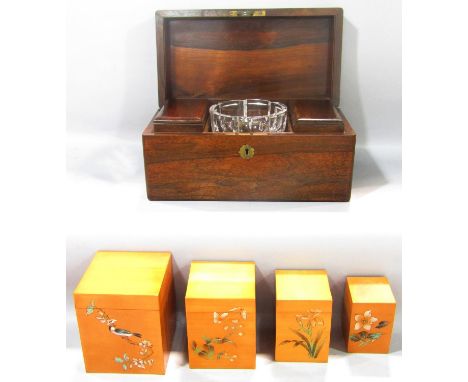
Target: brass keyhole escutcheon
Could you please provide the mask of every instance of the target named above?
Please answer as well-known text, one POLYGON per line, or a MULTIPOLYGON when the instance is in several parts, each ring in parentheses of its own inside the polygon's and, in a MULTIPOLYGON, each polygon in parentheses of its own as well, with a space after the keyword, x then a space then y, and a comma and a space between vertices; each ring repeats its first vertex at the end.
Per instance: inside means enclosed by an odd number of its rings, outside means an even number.
POLYGON ((244 159, 251 159, 254 155, 255 151, 253 147, 249 145, 242 145, 239 151, 240 156, 244 159))

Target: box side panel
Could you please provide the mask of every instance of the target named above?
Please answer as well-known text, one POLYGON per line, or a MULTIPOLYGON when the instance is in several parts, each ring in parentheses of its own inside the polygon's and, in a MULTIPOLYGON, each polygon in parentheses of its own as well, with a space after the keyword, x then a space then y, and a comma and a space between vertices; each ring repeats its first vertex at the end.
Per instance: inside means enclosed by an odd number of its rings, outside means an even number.
POLYGON ((92 311, 85 309, 77 309, 76 311, 85 366, 87 372, 109 373, 127 373, 164 374, 164 365, 163 350, 161 344, 161 333, 159 312, 155 311, 102 309, 97 305, 92 311))
POLYGON ((212 307, 209 311, 197 312, 186 310, 187 332, 189 363, 190 368, 228 368, 253 369, 256 365, 256 313, 254 305, 248 308, 249 303, 243 304, 241 300, 235 304, 225 303, 221 305, 206 300, 204 304, 212 307))
POLYGON ((342 312, 342 321, 341 323, 343 336, 347 351, 349 348, 349 338, 350 332, 351 326, 350 328, 351 323, 350 318, 351 317, 352 303, 348 282, 346 281, 345 285, 344 298, 344 306, 342 312))
POLYGON ((168 265, 160 295, 159 294, 160 314, 161 340, 161 344, 164 356, 164 361, 163 363, 165 369, 172 345, 172 342, 176 324, 175 305, 175 294, 173 282, 173 273, 172 258, 168 265))
POLYGON ((275 361, 298 362, 327 362, 330 342, 331 322, 331 310, 327 312, 322 311, 320 305, 317 307, 313 301, 304 301, 302 307, 295 305, 296 311, 289 309, 283 310, 277 304, 276 315, 276 333, 275 356, 275 361))

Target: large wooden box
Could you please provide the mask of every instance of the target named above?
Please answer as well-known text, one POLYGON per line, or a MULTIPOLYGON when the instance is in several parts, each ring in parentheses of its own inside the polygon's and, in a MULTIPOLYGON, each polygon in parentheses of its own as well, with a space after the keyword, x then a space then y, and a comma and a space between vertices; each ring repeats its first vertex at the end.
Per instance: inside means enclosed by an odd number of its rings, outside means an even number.
POLYGON ((190 368, 225 368, 254 369, 256 364, 256 316, 255 293, 255 262, 211 262, 193 261, 191 265, 185 300, 189 362, 190 368))
POLYGON ((174 297, 171 254, 155 252, 117 252, 99 251, 95 256, 74 292, 75 305, 86 372, 113 373, 131 373, 164 374, 170 350, 175 323, 174 297))
POLYGON ((329 350, 332 312, 332 298, 327 274, 325 270, 276 270, 275 274, 276 286, 276 334, 275 361, 304 362, 327 362, 329 350))
POLYGON ((347 277, 345 288, 345 304, 343 325, 345 341, 348 352, 357 353, 388 353, 390 349, 391 339, 396 307, 396 302, 389 283, 386 277, 347 277))
POLYGON ((283 201, 346 201, 350 200, 356 137, 355 133, 339 108, 341 50, 343 14, 339 8, 325 9, 212 10, 172 11, 157 11, 156 16, 159 109, 143 133, 143 145, 147 191, 149 200, 260 200, 283 201), (284 102, 288 107, 288 124, 285 132, 273 134, 241 134, 212 132, 208 108, 220 100, 258 98, 284 102), (248 156, 243 155, 243 147, 253 148, 248 156))

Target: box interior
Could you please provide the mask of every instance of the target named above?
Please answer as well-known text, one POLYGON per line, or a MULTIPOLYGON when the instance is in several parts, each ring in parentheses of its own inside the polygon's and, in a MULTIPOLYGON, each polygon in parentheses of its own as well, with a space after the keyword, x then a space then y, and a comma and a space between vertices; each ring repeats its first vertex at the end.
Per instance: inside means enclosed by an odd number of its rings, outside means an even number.
MULTIPOLYGON (((342 133, 344 129, 344 124, 341 115, 335 105, 330 100, 312 100, 308 99, 298 100, 286 100, 282 99, 278 101, 283 103, 288 107, 288 126, 285 132, 324 133, 342 133)), ((209 107, 220 100, 197 99, 170 99, 166 103, 158 112, 153 121, 156 132, 203 132, 208 133, 212 132, 209 114, 209 107)))

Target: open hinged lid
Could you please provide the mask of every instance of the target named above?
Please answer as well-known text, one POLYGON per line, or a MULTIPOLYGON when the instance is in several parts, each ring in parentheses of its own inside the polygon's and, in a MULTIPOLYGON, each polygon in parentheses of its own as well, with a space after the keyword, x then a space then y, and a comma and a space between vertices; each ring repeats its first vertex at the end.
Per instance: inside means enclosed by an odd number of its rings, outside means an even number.
POLYGON ((192 261, 191 264, 185 299, 186 309, 189 311, 212 311, 212 306, 207 300, 230 304, 238 302, 242 302, 244 305, 248 302, 255 306, 255 262, 228 262, 192 261))
POLYGON ((396 301, 387 278, 385 277, 347 277, 346 281, 345 300, 348 304, 395 304, 396 301))
POLYGON ((313 308, 324 313, 332 312, 332 297, 327 274, 325 270, 275 270, 276 290, 276 302, 278 311, 297 311, 313 303, 313 308))
POLYGON ((330 100, 334 105, 339 105, 340 71, 343 15, 340 8, 318 8, 314 9, 210 10, 174 11, 160 11, 156 12, 159 105, 163 106, 168 99, 200 99, 219 100, 253 98, 260 98, 273 100, 318 99, 330 100))
POLYGON ((124 309, 159 310, 160 304, 169 286, 170 279, 167 275, 171 268, 171 254, 167 252, 122 252, 98 251, 80 281, 74 292, 75 305, 77 309, 86 309, 93 305, 109 309, 124 309))

